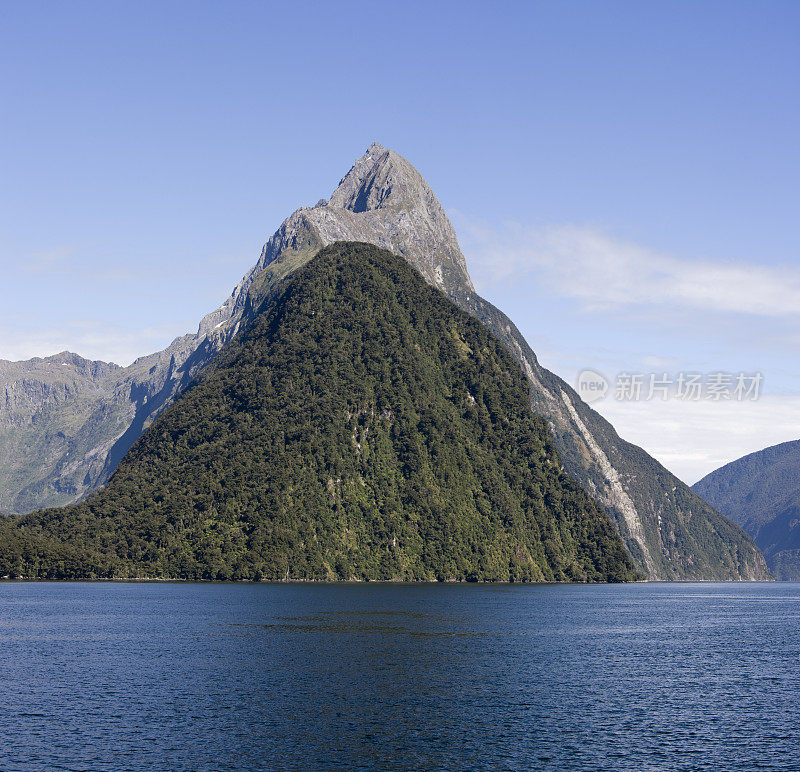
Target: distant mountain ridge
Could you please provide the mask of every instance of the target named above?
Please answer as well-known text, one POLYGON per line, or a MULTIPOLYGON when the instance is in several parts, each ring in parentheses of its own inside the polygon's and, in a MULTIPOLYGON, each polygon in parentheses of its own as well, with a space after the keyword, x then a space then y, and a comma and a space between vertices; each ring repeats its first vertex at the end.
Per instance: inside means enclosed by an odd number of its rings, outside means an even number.
POLYGON ((769 447, 731 462, 710 473, 693 486, 694 490, 720 511, 747 531, 762 550, 768 565, 777 579, 800 582, 800 439, 769 447))
MULTIPOLYGON (((402 156, 374 142, 341 181, 329 200, 296 210, 267 242, 256 265, 248 272, 221 307, 203 318, 196 335, 177 339, 168 349, 120 370, 104 388, 112 395, 91 406, 82 396, 55 406, 48 400, 37 403, 35 388, 19 414, 0 409, 0 448, 24 449, 32 434, 43 452, 35 456, 22 456, 0 483, 0 510, 21 511, 75 501, 107 480, 122 456, 153 419, 214 358, 279 281, 310 260, 323 247, 337 241, 361 241, 383 247, 405 258, 427 281, 484 324, 504 343, 529 377, 533 409, 550 423, 557 449, 567 471, 607 508, 638 568, 650 579, 769 579, 763 558, 746 533, 723 517, 640 448, 621 440, 608 422, 586 405, 566 382, 540 366, 535 355, 515 326, 503 313, 475 293, 454 230, 441 205, 420 173, 402 156)), ((23 371, 28 363, 16 363, 23 371)))

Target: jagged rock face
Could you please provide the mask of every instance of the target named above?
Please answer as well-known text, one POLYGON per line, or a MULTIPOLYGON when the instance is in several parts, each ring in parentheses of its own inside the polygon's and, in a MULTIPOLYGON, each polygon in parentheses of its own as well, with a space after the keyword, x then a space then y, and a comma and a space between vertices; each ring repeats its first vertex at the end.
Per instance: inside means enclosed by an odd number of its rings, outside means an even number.
POLYGON ((224 305, 201 322, 201 331, 220 324, 223 319, 237 318, 246 306, 249 292, 257 278, 262 284, 280 278, 308 260, 321 248, 338 241, 364 242, 380 246, 404 257, 432 284, 452 295, 474 291, 455 232, 442 206, 425 180, 407 160, 374 142, 340 182, 328 201, 321 200, 313 207, 302 207, 292 214, 265 245, 258 261, 237 286, 224 305))
POLYGON ((326 243, 337 241, 364 241, 377 244, 404 257, 433 285, 443 288, 474 291, 455 232, 440 203, 424 179, 408 160, 374 142, 342 180, 328 203, 315 208, 306 214, 326 243))
POLYGON ((24 362, 0 362, 0 513, 24 512, 47 506, 57 506, 75 501, 106 482, 127 450, 158 414, 210 359, 226 340, 219 332, 208 335, 190 335, 176 339, 166 350, 141 358, 126 368, 102 362, 91 362, 69 352, 24 362))
MULTIPOLYGON (((533 410, 549 421, 565 469, 605 506, 641 572, 653 579, 769 579, 762 555, 743 531, 720 515, 644 451, 620 439, 609 423, 585 404, 565 382, 541 366, 524 338, 505 315, 475 293, 453 228, 442 207, 423 177, 407 160, 375 143, 358 159, 328 200, 296 210, 267 242, 256 265, 246 274, 222 306, 202 319, 197 334, 178 339, 168 349, 117 371, 104 386, 114 396, 99 399, 93 411, 76 396, 74 423, 63 432, 70 449, 59 458, 57 450, 44 458, 30 453, 19 464, 26 472, 13 483, 4 481, 0 497, 0 511, 22 511, 74 501, 105 482, 132 443, 159 413, 244 325, 273 284, 307 262, 323 247, 337 241, 358 241, 378 245, 404 257, 431 283, 487 326, 506 345, 529 377, 533 410), (25 489, 14 488, 23 477, 30 481, 25 489)), ((9 422, 6 409, 0 405, 0 427, 9 422)), ((4 456, 13 442, 0 435, 4 456)), ((22 372, 31 363, 18 363, 22 372)), ((34 412, 26 419, 35 425, 34 412)))

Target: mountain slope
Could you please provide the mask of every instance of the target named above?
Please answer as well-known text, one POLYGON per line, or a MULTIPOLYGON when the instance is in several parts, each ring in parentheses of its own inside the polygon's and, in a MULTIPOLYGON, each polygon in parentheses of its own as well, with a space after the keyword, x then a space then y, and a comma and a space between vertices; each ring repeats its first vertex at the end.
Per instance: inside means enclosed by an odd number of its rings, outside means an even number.
MULTIPOLYGON (((362 240, 375 243, 405 257, 433 284, 471 315, 483 322, 506 346, 529 377, 533 409, 550 423, 559 453, 569 474, 605 505, 640 570, 651 579, 767 579, 770 575, 761 555, 745 532, 722 516, 640 448, 620 439, 610 424, 584 403, 569 385, 539 364, 535 355, 514 324, 499 310, 475 293, 453 229, 444 211, 419 172, 398 154, 374 143, 349 171, 329 201, 296 211, 282 226, 280 243, 304 245, 306 255, 314 250, 310 245, 340 240, 362 240)), ((247 278, 251 294, 259 295, 272 281, 270 270, 287 254, 290 264, 305 254, 288 248, 284 253, 266 248, 261 261, 247 278)))
MULTIPOLYGON (((120 368, 102 362, 90 362, 67 352, 56 356, 19 363, 0 362, 0 384, 4 384, 0 426, 0 488, 6 495, 0 495, 0 510, 14 508, 9 493, 25 490, 35 480, 28 477, 31 467, 30 460, 36 457, 44 468, 64 470, 71 460, 65 457, 81 428, 111 399, 120 368)), ((56 496, 68 497, 76 493, 67 474, 60 473, 54 481, 53 489, 56 496)), ((97 438, 100 443, 112 441, 114 428, 109 422, 97 438)), ((85 458, 86 452, 73 453, 73 459, 85 458)), ((104 460, 93 459, 101 467, 104 460)), ((39 501, 33 496, 31 503, 39 501)))
POLYGON ((752 535, 764 554, 770 568, 777 579, 796 581, 800 580, 800 441, 792 441, 767 448, 761 451, 747 455, 712 472, 692 487, 696 492, 752 535))
POLYGON ((532 350, 508 317, 486 301, 477 297, 465 308, 485 323, 521 362, 532 385, 531 398, 534 411, 547 420, 553 433, 556 447, 568 473, 606 507, 638 568, 650 579, 767 580, 770 574, 763 557, 749 536, 739 527, 718 512, 641 448, 620 438, 612 425, 583 401, 570 385, 539 364, 532 350))
POLYGON ((340 243, 322 250, 310 263, 276 288, 241 336, 237 337, 191 389, 164 412, 133 446, 106 487, 81 505, 23 516, 3 553, 3 574, 59 574, 203 578, 596 581, 633 579, 633 566, 605 513, 563 472, 546 425, 531 412, 526 377, 498 341, 429 285, 401 258, 367 244, 340 243), (30 558, 20 554, 19 540, 49 544, 50 553, 30 558), (79 553, 67 567, 60 552, 68 548, 79 553))
MULTIPOLYGON (((765 579, 770 577, 761 554, 746 534, 711 507, 640 448, 621 440, 608 422, 586 405, 562 379, 540 366, 528 343, 505 315, 475 293, 453 227, 426 181, 407 160, 375 143, 356 162, 329 199, 295 211, 267 242, 256 265, 247 273, 224 304, 201 322, 197 335, 180 339, 164 352, 145 358, 118 374, 112 401, 104 403, 102 410, 76 432, 65 431, 67 450, 55 464, 48 455, 25 456, 21 463, 31 483, 23 491, 0 491, 0 510, 27 511, 35 506, 72 502, 104 482, 141 431, 231 339, 269 295, 273 286, 312 258, 322 246, 338 241, 363 241, 381 246, 407 259, 427 281, 484 324, 504 343, 529 378, 533 409, 548 421, 567 472, 604 504, 641 572, 652 579, 765 579), (112 446, 105 437, 109 426, 115 426, 112 446)), ((35 407, 12 426, 35 423, 38 417, 35 407)), ((0 403, 0 428, 9 420, 0 403)))

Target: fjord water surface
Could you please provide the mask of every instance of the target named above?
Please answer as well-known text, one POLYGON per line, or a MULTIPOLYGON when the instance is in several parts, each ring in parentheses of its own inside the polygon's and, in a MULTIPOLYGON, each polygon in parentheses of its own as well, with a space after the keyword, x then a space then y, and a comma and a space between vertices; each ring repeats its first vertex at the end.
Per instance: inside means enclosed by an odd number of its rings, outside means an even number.
POLYGON ((493 769, 616 770, 800 770, 800 584, 652 584, 581 586, 114 584, 84 583, 1 583, 0 588, 0 770, 6 770, 493 769))

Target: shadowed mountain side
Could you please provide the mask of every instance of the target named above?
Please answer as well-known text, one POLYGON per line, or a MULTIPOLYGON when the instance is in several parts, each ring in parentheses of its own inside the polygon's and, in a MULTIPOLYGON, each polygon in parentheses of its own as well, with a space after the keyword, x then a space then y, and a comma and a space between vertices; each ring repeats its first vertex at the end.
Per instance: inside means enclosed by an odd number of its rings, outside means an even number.
POLYGON ((800 581, 800 441, 792 441, 773 446, 738 459, 714 471, 695 484, 694 490, 751 534, 763 552, 770 568, 778 580, 800 581))

